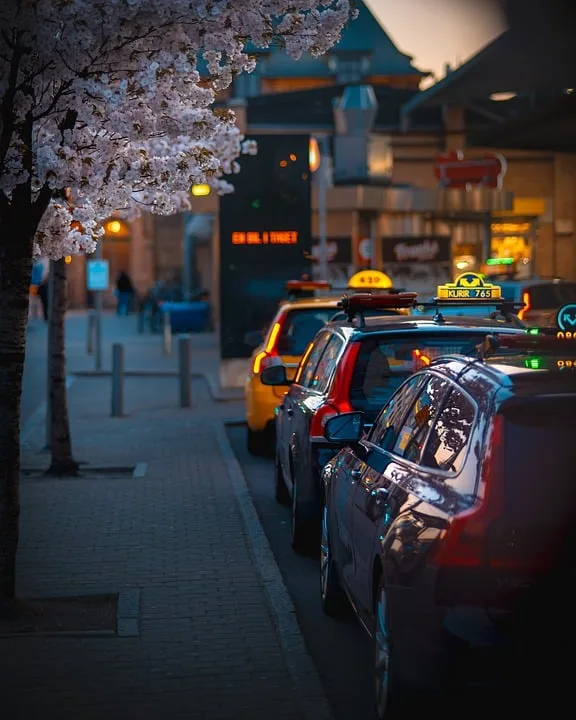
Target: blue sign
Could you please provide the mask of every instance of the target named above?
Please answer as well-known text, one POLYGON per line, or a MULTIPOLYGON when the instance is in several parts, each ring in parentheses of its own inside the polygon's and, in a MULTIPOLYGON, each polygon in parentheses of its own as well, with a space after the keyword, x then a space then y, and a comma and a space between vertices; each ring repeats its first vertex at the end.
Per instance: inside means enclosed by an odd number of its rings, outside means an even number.
POLYGON ((90 291, 104 291, 108 289, 109 285, 109 260, 87 260, 87 289, 90 291))
POLYGON ((563 306, 559 309, 556 315, 556 326, 563 332, 576 332, 576 303, 571 303, 563 306))

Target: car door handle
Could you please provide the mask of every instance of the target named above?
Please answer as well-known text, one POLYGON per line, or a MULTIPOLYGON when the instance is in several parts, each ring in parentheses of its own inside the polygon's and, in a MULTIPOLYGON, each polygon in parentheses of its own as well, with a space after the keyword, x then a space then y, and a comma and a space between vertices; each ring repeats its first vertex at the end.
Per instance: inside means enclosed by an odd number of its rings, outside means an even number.
POLYGON ((293 415, 293 410, 290 408, 289 407, 286 411, 287 415, 290 417, 294 416, 293 415))
POLYGON ((353 481, 359 481, 362 476, 362 471, 357 469, 353 469, 350 474, 353 481))

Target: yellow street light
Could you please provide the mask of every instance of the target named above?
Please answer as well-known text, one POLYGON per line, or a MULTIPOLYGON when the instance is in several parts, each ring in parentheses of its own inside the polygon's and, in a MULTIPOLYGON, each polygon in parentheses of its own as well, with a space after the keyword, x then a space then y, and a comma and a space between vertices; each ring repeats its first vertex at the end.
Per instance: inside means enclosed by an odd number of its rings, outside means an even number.
POLYGON ((117 220, 111 220, 107 225, 107 230, 113 234, 117 234, 121 232, 122 228, 122 224, 117 220))
POLYGON ((194 184, 191 189, 192 194, 197 197, 208 196, 211 191, 210 185, 204 183, 202 184, 194 184))

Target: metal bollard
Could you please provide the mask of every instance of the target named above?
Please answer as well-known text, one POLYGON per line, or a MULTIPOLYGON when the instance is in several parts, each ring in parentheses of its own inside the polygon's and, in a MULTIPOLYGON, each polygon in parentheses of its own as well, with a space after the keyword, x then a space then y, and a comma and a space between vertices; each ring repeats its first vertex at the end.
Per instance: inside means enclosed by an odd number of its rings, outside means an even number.
POLYGON ((124 346, 121 344, 113 344, 112 349, 112 388, 111 411, 112 417, 119 417, 123 416, 123 394, 124 372, 124 346))
POLYGON ((179 360, 179 373, 180 395, 180 407, 191 407, 191 344, 189 335, 180 335, 178 340, 179 360))
POLYGON ((163 353, 167 355, 171 354, 172 344, 172 334, 171 330, 170 313, 166 311, 163 315, 163 353))
POLYGON ((89 309, 87 319, 87 354, 92 355, 94 351, 95 320, 95 311, 89 309))

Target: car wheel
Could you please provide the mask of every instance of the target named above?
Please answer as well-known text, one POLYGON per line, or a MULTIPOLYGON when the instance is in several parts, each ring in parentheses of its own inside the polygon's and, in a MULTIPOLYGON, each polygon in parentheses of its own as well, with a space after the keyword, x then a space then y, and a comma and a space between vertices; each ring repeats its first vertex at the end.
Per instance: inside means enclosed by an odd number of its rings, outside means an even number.
POLYGON ((270 442, 269 434, 264 431, 254 431, 247 427, 247 449, 250 454, 261 457, 266 456, 269 451, 269 440, 270 442))
POLYGON ((276 452, 274 473, 275 479, 275 498, 278 503, 282 505, 290 505, 290 496, 285 481, 278 454, 276 452))
POLYGON ((293 478, 292 493, 292 509, 291 540, 292 546, 295 552, 301 555, 310 555, 314 549, 314 547, 318 540, 315 532, 314 523, 309 517, 303 515, 302 508, 298 501, 298 486, 295 478, 293 478))
POLYGON ((324 613, 332 617, 341 617, 344 613, 346 609, 346 599, 338 578, 331 552, 328 521, 328 507, 324 504, 322 516, 321 531, 320 583, 322 608, 324 613))

